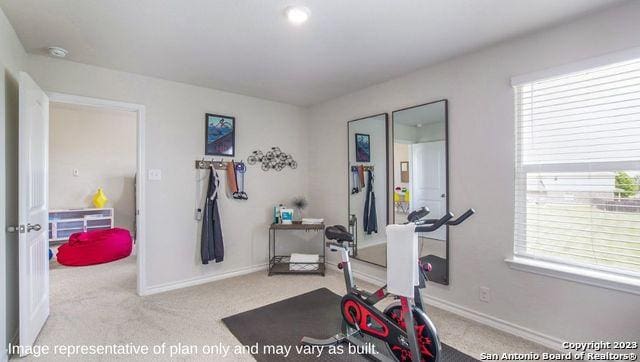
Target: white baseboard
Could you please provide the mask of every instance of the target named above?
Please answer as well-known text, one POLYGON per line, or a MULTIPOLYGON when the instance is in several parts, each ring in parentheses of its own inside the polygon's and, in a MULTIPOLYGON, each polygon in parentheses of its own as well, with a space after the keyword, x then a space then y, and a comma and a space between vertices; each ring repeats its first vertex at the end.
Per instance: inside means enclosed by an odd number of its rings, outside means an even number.
POLYGON ((354 278, 370 283, 379 287, 381 287, 385 285, 386 284, 386 280, 385 280, 375 277, 359 272, 353 272, 354 278))
POLYGON ((387 244, 387 240, 385 239, 386 240, 381 240, 369 243, 367 243, 359 244, 358 250, 359 249, 366 249, 364 248, 380 245, 387 244))
POLYGON ((268 264, 260 264, 231 271, 220 274, 206 275, 184 280, 167 283, 148 287, 141 291, 140 296, 146 296, 169 291, 198 285, 234 277, 261 271, 267 269, 268 264))
POLYGON ((562 348, 562 340, 558 338, 541 333, 519 325, 458 305, 442 299, 428 296, 423 298, 427 304, 471 320, 491 327, 506 333, 514 335, 541 345, 550 349, 566 353, 566 350, 562 348))
MULTIPOLYGON (((486 325, 506 333, 514 335, 541 345, 550 349, 567 353, 562 347, 562 340, 501 319, 458 305, 442 299, 429 296, 424 296, 424 300, 427 304, 479 323, 486 325)), ((376 277, 359 272, 354 272, 354 278, 379 286, 385 285, 386 281, 376 277)), ((335 266, 335 263, 329 263, 335 266)))
MULTIPOLYGON (((367 282, 380 287, 386 284, 386 280, 382 279, 357 271, 352 269, 352 273, 353 271, 354 278, 367 282)), ((331 261, 327 261, 326 263, 333 266, 337 268, 337 262, 331 261)), ((339 271, 342 273, 342 271, 338 270, 339 271)))

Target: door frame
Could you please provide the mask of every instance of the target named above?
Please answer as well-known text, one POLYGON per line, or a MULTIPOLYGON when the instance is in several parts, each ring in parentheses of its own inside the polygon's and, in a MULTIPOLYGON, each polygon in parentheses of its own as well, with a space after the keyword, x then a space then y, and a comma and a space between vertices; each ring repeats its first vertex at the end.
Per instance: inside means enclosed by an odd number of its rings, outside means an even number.
POLYGON ((146 289, 146 279, 145 272, 146 260, 145 256, 146 234, 145 199, 146 199, 145 188, 145 106, 138 104, 81 96, 54 92, 45 92, 49 97, 51 103, 59 103, 93 107, 112 110, 117 110, 135 112, 137 115, 137 171, 136 194, 136 224, 137 228, 136 233, 137 294, 142 296, 146 289))
POLYGON ((6 362, 8 359, 8 346, 5 342, 13 343, 13 335, 8 340, 7 335, 8 322, 6 310, 7 294, 7 280, 8 276, 6 272, 6 248, 7 244, 10 240, 7 230, 6 215, 7 201, 5 196, 7 190, 6 186, 7 170, 5 144, 9 135, 5 133, 8 121, 6 118, 7 111, 5 108, 12 106, 4 101, 7 97, 6 83, 5 86, 0 88, 0 96, 3 102, 0 106, 0 138, 3 142, 3 146, 0 149, 0 194, 2 199, 0 201, 0 269, 3 273, 0 279, 0 310, 0 343, 3 343, 0 347, 0 362, 6 362))

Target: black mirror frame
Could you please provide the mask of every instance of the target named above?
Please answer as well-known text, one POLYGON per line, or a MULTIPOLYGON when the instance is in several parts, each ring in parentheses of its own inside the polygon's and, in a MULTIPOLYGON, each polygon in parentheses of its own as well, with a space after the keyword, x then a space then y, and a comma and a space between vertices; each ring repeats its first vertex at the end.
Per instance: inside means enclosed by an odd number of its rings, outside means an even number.
MULTIPOLYGON (((385 149, 386 156, 385 160, 386 164, 385 170, 386 168, 385 180, 386 186, 385 205, 386 215, 385 226, 389 224, 390 220, 389 209, 389 169, 390 165, 389 160, 390 160, 389 137, 389 114, 385 112, 354 119, 347 122, 347 171, 351 165, 350 166, 349 157, 349 152, 351 140, 349 134, 349 127, 352 122, 359 121, 384 115, 385 119, 385 143, 386 151, 385 149)), ((349 224, 351 196, 350 187, 351 181, 349 172, 347 172, 347 225, 349 224)), ((367 260, 361 259, 356 256, 350 256, 354 259, 384 268, 386 268, 386 265, 381 265, 367 260)))
MULTIPOLYGON (((425 103, 392 111, 391 134, 391 142, 395 142, 394 133, 394 124, 393 120, 395 113, 423 106, 444 102, 445 108, 445 135, 446 139, 445 146, 445 165, 446 191, 447 195, 446 200, 446 208, 445 212, 449 212, 450 208, 450 199, 449 164, 449 142, 450 138, 449 131, 449 120, 448 99, 442 99, 425 103)), ((446 259, 445 266, 446 264, 445 279, 442 281, 432 281, 444 285, 449 285, 450 281, 450 236, 449 227, 447 224, 445 233, 446 237, 446 259)), ((392 168, 395 168, 394 154, 391 151, 391 155, 386 157, 391 159, 392 168)), ((395 213, 393 213, 393 217, 392 222, 395 222, 395 213)), ((437 215, 433 215, 433 217, 441 217, 437 215)), ((393 184, 390 188, 394 188, 393 184)), ((389 149, 388 144, 386 149, 389 149)))

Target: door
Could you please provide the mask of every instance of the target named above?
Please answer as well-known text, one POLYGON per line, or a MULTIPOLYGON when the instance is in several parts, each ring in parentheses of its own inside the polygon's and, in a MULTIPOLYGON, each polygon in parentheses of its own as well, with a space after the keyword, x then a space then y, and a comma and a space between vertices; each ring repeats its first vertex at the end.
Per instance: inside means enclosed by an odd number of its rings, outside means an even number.
POLYGON ((49 272, 48 249, 48 149, 49 101, 46 95, 27 73, 21 72, 19 80, 19 219, 20 226, 19 243, 19 329, 20 346, 32 346, 49 315, 49 272))
MULTIPOLYGON (((411 209, 413 210, 426 205, 431 211, 429 218, 440 218, 447 212, 446 199, 446 162, 445 155, 446 153, 444 141, 436 141, 434 142, 412 144, 410 148, 412 162, 411 179, 411 209)), ((428 234, 428 237, 440 240, 446 240, 446 228, 444 227, 428 234)))

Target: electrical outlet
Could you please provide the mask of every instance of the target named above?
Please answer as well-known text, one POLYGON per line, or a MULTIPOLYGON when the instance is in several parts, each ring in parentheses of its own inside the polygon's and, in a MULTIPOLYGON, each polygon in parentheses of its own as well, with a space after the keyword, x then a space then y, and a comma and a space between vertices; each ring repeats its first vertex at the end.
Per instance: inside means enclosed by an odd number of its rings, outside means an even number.
POLYGON ((73 176, 78 177, 79 175, 79 170, 77 169, 73 169, 73 176))
POLYGON ((479 299, 484 302, 489 303, 490 301, 490 289, 487 287, 480 287, 479 290, 479 299))

